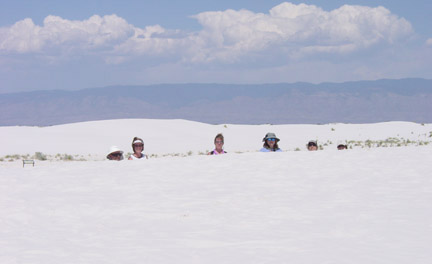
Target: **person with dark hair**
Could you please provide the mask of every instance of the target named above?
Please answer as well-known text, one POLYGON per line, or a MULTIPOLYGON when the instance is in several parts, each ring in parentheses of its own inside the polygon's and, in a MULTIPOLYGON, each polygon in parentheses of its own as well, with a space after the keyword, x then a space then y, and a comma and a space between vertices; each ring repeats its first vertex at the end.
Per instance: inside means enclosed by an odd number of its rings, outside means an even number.
POLYGON ((133 154, 129 156, 128 160, 138 160, 143 159, 141 160, 148 159, 148 156, 143 153, 144 147, 144 143, 142 139, 137 137, 134 137, 132 143, 133 154))
POLYGON ((343 144, 339 144, 337 147, 338 150, 343 150, 348 149, 348 146, 343 144))
POLYGON ((278 147, 278 143, 280 140, 280 139, 276 137, 275 133, 268 132, 263 139, 264 144, 262 149, 260 149, 260 152, 282 152, 282 150, 278 147))
POLYGON ((123 151, 121 150, 116 146, 111 146, 109 150, 109 152, 107 156, 106 156, 108 160, 116 160, 118 161, 123 160, 123 151))
POLYGON ((216 155, 223 154, 227 153, 227 152, 223 150, 224 140, 224 136, 220 133, 218 134, 217 134, 214 140, 215 149, 208 153, 208 155, 216 155))
POLYGON ((316 140, 310 140, 307 145, 307 149, 310 151, 317 151, 318 149, 318 145, 316 140))

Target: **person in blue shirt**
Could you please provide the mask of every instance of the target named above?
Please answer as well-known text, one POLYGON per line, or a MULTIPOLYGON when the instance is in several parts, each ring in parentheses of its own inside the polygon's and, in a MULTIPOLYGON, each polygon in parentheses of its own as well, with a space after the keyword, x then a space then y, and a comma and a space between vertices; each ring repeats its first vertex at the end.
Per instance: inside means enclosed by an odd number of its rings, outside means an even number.
POLYGON ((282 152, 282 150, 278 147, 278 143, 280 140, 280 139, 276 137, 275 133, 268 132, 263 139, 264 144, 262 149, 260 149, 260 152, 282 152))

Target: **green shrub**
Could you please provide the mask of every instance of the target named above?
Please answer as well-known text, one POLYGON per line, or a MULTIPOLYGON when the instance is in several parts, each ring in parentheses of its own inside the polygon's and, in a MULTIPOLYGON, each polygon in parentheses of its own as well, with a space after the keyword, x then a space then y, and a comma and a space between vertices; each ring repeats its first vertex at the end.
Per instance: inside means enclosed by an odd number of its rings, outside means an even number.
POLYGON ((40 160, 47 160, 46 154, 45 156, 42 152, 36 152, 35 155, 35 159, 40 160))
POLYGON ((64 154, 62 158, 64 160, 70 161, 74 160, 74 157, 72 155, 64 154))

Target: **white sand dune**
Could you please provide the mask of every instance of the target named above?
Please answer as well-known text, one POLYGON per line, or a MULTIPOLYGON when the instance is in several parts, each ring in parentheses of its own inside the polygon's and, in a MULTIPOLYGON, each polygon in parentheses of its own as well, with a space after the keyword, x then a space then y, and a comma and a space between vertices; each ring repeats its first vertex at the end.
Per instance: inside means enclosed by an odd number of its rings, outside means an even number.
POLYGON ((222 131, 226 137, 227 155, 153 158, 145 161, 85 161, 63 162, 37 161, 35 167, 22 165, 18 162, 0 161, 0 264, 28 263, 54 264, 61 263, 189 263, 389 263, 429 263, 432 258, 432 189, 431 164, 432 144, 422 146, 367 148, 356 147, 346 151, 336 151, 334 143, 317 152, 304 151, 306 140, 317 138, 320 142, 346 140, 382 140, 395 137, 430 143, 431 125, 398 122, 358 125, 331 124, 327 125, 283 125, 279 126, 211 125, 181 120, 111 120, 40 128, 24 127, 0 127, 1 153, 31 153, 36 151, 51 153, 103 154, 112 143, 128 150, 133 136, 144 137, 147 153, 171 153, 211 149, 214 135, 222 131), (258 153, 262 137, 271 130, 281 138, 282 153, 258 153), (303 151, 290 151, 298 146, 303 151))
POLYGON ((432 124, 420 124, 405 122, 393 122, 373 124, 337 124, 315 125, 234 125, 230 124, 214 125, 182 120, 122 119, 119 120, 95 121, 45 127, 0 127, 0 155, 15 154, 32 154, 39 152, 50 154, 64 153, 73 154, 95 154, 103 158, 111 145, 117 145, 126 152, 131 152, 131 142, 134 136, 142 137, 145 142, 145 152, 151 154, 178 153, 185 153, 191 151, 196 154, 214 148, 213 139, 216 134, 222 132, 225 136, 225 149, 230 152, 237 152, 256 151, 262 147, 262 139, 267 132, 274 132, 281 140, 278 145, 285 151, 297 149, 304 150, 308 140, 316 139, 322 144, 331 142, 333 146, 326 148, 334 151, 336 142, 350 140, 383 140, 394 137, 418 141, 424 141, 431 140, 430 134, 432 130, 432 124))

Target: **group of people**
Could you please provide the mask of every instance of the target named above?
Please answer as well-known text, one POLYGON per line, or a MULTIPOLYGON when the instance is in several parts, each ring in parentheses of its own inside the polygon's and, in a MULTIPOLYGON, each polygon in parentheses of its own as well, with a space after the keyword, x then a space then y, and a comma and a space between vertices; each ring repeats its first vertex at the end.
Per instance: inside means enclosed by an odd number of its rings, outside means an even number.
MULTIPOLYGON (((262 141, 264 142, 263 146, 260 150, 260 152, 282 152, 278 145, 280 139, 276 137, 275 133, 270 132, 265 135, 262 141)), ((133 153, 128 158, 128 160, 137 160, 148 159, 147 155, 143 153, 144 149, 144 141, 140 138, 134 136, 132 143, 132 147, 133 153)), ((219 132, 214 139, 215 148, 207 154, 210 155, 218 155, 228 153, 223 149, 224 143, 224 136, 219 132)), ((124 159, 122 150, 115 146, 112 146, 109 151, 106 159, 113 160, 122 160, 124 159)), ((312 140, 307 143, 307 149, 310 151, 318 151, 318 144, 316 140, 312 140)), ((348 149, 347 145, 342 144, 338 144, 337 149, 340 150, 348 149)))
MULTIPOLYGON (((277 143, 281 140, 280 139, 276 137, 275 133, 267 133, 265 137, 263 139, 263 143, 264 141, 263 148, 259 151, 264 152, 279 152, 283 151, 279 148, 277 143)), ((310 151, 317 151, 318 149, 318 144, 316 140, 310 140, 307 144, 307 149, 310 151)), ((337 149, 340 150, 348 149, 348 146, 344 144, 338 144, 337 149)))
MULTIPOLYGON (((144 142, 141 138, 137 137, 134 137, 132 141, 132 146, 133 154, 131 154, 128 158, 128 160, 139 160, 148 159, 148 155, 147 155, 143 153, 144 149, 144 142)), ((116 146, 112 146, 109 151, 108 156, 107 154, 107 159, 111 160, 115 160, 119 161, 124 159, 123 155, 123 151, 116 146)))

